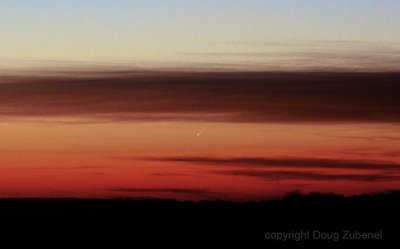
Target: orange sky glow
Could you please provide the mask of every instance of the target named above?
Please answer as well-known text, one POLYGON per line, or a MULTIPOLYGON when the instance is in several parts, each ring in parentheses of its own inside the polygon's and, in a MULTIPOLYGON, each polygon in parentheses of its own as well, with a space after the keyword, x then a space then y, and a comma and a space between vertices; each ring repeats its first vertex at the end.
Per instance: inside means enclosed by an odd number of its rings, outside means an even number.
POLYGON ((322 77, 314 72, 308 75, 253 74, 245 76, 232 74, 189 74, 184 75, 140 76, 87 78, 44 77, 32 78, 17 77, 3 78, 0 90, 0 197, 52 197, 105 198, 127 197, 132 198, 172 198, 180 200, 214 200, 219 199, 240 201, 269 199, 297 190, 304 192, 332 192, 346 195, 396 189, 400 187, 400 146, 398 100, 392 90, 398 88, 394 81, 397 75, 385 74, 368 75, 335 73, 322 77), (389 90, 378 90, 375 80, 389 90), (330 84, 330 79, 336 79, 340 84, 330 84), (243 78, 250 79, 242 84, 243 78))

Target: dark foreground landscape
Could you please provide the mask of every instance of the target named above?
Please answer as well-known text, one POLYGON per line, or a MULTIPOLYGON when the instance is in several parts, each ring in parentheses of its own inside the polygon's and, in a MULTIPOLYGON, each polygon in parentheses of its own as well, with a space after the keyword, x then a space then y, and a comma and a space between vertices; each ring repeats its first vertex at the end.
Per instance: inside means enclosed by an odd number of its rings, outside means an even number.
POLYGON ((60 245, 71 243, 86 243, 90 245, 107 243, 116 244, 124 243, 126 248, 134 248, 140 241, 147 244, 170 245, 234 245, 243 244, 251 246, 258 245, 262 248, 289 247, 297 247, 317 245, 343 246, 380 245, 390 243, 398 244, 399 230, 400 191, 377 194, 346 197, 330 194, 313 194, 307 195, 291 194, 281 200, 249 203, 236 203, 220 201, 206 202, 180 202, 173 200, 140 200, 118 199, 109 200, 95 199, 0 199, 0 205, 2 234, 5 239, 15 238, 14 243, 45 243, 52 241, 60 245))

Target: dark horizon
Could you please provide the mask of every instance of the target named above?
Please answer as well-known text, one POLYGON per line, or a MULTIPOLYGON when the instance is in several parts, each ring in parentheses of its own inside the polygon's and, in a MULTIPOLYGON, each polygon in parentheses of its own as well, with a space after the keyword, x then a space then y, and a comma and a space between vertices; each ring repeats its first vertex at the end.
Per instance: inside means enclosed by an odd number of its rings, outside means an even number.
POLYGON ((381 193, 345 197, 340 195, 316 193, 305 195, 294 192, 279 200, 240 203, 224 201, 207 201, 195 202, 153 199, 136 200, 128 199, 0 199, 0 223, 5 230, 2 234, 7 236, 17 230, 19 235, 29 238, 44 238, 40 243, 52 243, 66 240, 66 243, 83 243, 98 244, 110 243, 115 246, 133 242, 155 245, 160 243, 184 246, 214 243, 220 245, 271 246, 275 248, 287 247, 296 248, 330 246, 349 246, 372 245, 377 246, 392 245, 397 241, 399 217, 397 214, 400 207, 400 190, 381 193), (304 237, 276 237, 277 234, 293 235, 295 233, 309 234, 304 237), (331 237, 321 238, 321 234, 331 237), (350 233, 351 237, 345 237, 350 233))

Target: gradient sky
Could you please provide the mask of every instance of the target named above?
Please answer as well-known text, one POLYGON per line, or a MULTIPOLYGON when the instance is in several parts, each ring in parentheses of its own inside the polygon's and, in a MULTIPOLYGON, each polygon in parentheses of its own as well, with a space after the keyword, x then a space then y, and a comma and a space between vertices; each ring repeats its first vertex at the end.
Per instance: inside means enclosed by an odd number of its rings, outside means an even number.
MULTIPOLYGON (((47 66, 55 64, 48 60, 76 62, 107 63, 148 63, 152 66, 173 62, 179 65, 186 62, 232 64, 244 62, 262 65, 262 69, 272 69, 282 67, 282 59, 291 60, 293 65, 293 58, 309 58, 309 54, 293 54, 293 52, 309 52, 312 45, 312 51, 335 52, 351 48, 353 53, 373 53, 373 59, 388 61, 386 52, 399 54, 400 28, 400 1, 348 1, 344 0, 330 1, 263 1, 253 0, 245 1, 233 0, 171 1, 151 0, 147 1, 125 0, 108 1, 104 0, 72 1, 52 0, 33 1, 29 0, 0 1, 0 66, 5 67, 41 63, 47 66)), ((321 62, 329 67, 342 61, 335 60, 321 62)), ((360 68, 368 67, 362 61, 360 68)))
POLYGON ((275 197, 292 190, 331 192, 342 194, 364 193, 400 188, 400 123, 399 73, 332 73, 226 72, 162 72, 146 71, 76 72, 70 71, 62 74, 12 75, 0 77, 0 197, 152 197, 185 200, 223 199, 230 200, 257 200, 275 197))
POLYGON ((342 194, 366 193, 400 188, 400 1, 299 1, 240 1, 236 0, 168 1, 42 0, 0 1, 0 197, 96 197, 173 198, 181 200, 225 199, 242 201, 259 200, 279 196, 294 190, 306 192, 332 192, 342 194))

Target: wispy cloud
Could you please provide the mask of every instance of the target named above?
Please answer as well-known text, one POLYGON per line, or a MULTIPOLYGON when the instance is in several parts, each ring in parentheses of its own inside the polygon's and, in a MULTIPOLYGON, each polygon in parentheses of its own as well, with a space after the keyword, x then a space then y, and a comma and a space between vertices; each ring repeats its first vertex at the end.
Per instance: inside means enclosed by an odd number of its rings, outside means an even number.
POLYGON ((185 188, 109 188, 108 191, 117 192, 136 192, 140 193, 147 192, 163 192, 181 194, 211 194, 214 192, 212 192, 207 189, 201 189, 195 188, 191 189, 185 188))
POLYGON ((324 174, 315 172, 295 171, 273 171, 251 170, 232 170, 230 171, 213 171, 213 173, 217 173, 225 175, 245 176, 254 177, 260 178, 268 181, 285 180, 294 180, 292 179, 301 180, 324 181, 336 181, 340 180, 359 181, 373 182, 382 181, 400 181, 400 175, 396 175, 388 173, 382 173, 360 174, 324 174))
POLYGON ((232 42, 218 43, 224 48, 215 52, 193 53, 186 54, 194 58, 202 58, 208 61, 230 61, 239 65, 243 68, 253 68, 257 69, 266 68, 289 71, 305 71, 310 70, 314 71, 318 70, 331 71, 362 71, 366 72, 389 71, 395 71, 400 69, 400 62, 398 59, 400 52, 400 44, 393 42, 369 42, 365 41, 325 40, 317 40, 313 41, 256 41, 232 42))
POLYGON ((257 177, 267 181, 284 180, 294 180, 335 181, 341 180, 356 181, 400 181, 400 164, 392 162, 382 161, 352 160, 316 158, 224 158, 202 157, 173 157, 151 158, 133 158, 127 157, 118 159, 133 160, 139 160, 137 159, 160 161, 183 163, 202 165, 210 165, 207 168, 211 174, 217 174, 239 176, 257 177))
POLYGON ((166 157, 144 158, 122 157, 118 159, 137 160, 137 159, 158 161, 179 162, 186 162, 198 164, 210 164, 214 166, 234 166, 243 168, 280 168, 284 167, 297 168, 309 168, 334 169, 377 170, 400 170, 400 164, 392 162, 384 161, 351 160, 318 158, 279 158, 281 157, 273 158, 263 158, 259 157, 255 158, 226 158, 204 157, 166 157))
POLYGON ((137 120, 157 121, 164 120, 186 120, 232 122, 400 122, 400 99, 398 95, 400 88, 398 81, 400 74, 395 73, 192 73, 152 72, 154 73, 122 72, 120 73, 93 73, 77 77, 62 76, 46 77, 19 77, 11 82, 7 81, 0 84, 0 116, 29 117, 69 116, 94 120, 114 121, 137 120))
POLYGON ((384 156, 395 157, 400 157, 400 150, 391 150, 387 151, 381 154, 384 156))

